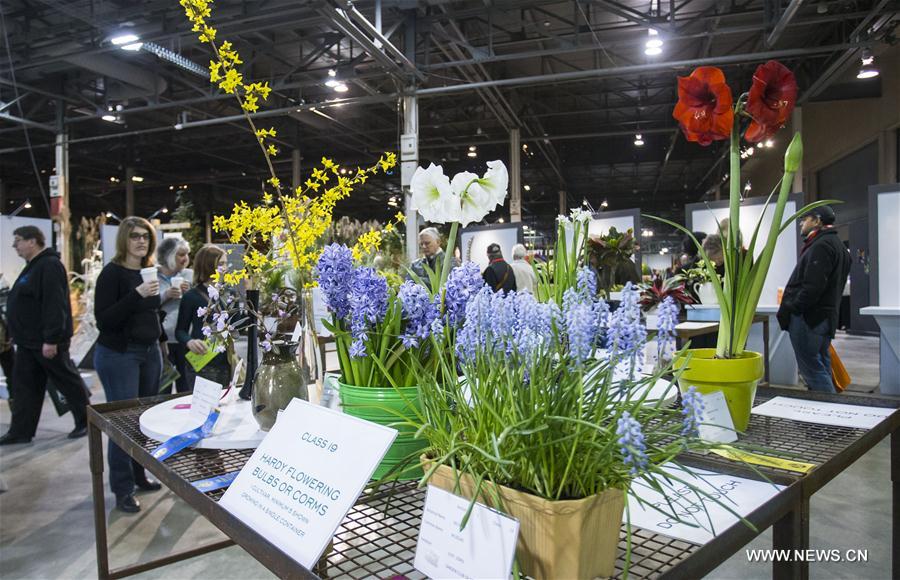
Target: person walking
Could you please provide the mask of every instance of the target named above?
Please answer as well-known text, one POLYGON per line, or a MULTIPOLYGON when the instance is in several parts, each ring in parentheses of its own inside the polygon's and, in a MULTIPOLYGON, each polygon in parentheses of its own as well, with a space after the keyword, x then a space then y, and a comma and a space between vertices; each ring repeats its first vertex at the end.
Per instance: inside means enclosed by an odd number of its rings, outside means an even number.
POLYGON ((178 372, 179 376, 175 383, 176 392, 183 393, 189 390, 187 381, 185 356, 186 352, 183 344, 176 340, 175 329, 183 293, 188 291, 193 280, 193 273, 188 267, 190 260, 190 247, 187 241, 179 237, 167 237, 161 241, 156 251, 158 268, 159 289, 162 315, 162 328, 167 340, 164 344, 164 354, 178 372))
POLYGON ((45 246, 44 232, 34 226, 23 226, 14 230, 14 249, 27 263, 10 290, 7 302, 8 328, 16 348, 12 379, 9 383, 12 418, 9 431, 0 438, 0 445, 30 442, 36 433, 48 379, 52 380, 57 389, 65 398, 75 422, 75 429, 67 435, 70 439, 87 435, 86 407, 88 403, 87 389, 69 354, 70 341, 73 334, 73 322, 69 297, 67 272, 57 252, 45 246))
MULTIPOLYGON (((195 256, 195 277, 196 285, 184 294, 180 304, 174 336, 182 348, 199 355, 205 354, 208 349, 202 329, 207 320, 207 315, 199 316, 198 309, 208 307, 210 300, 208 285, 218 267, 227 267, 226 252, 216 245, 207 245, 200 249, 195 256)), ((195 371, 191 365, 187 365, 187 386, 192 392, 196 376, 199 375, 225 386, 230 383, 232 370, 226 353, 220 353, 200 371, 195 371)))
POLYGON ((521 292, 523 291, 533 294, 537 283, 536 276, 530 263, 525 260, 526 254, 526 247, 522 244, 515 244, 512 249, 512 257, 513 261, 510 264, 513 270, 517 289, 521 292))
MULTIPOLYGON (((116 239, 116 252, 111 262, 104 267, 97 280, 95 292, 95 316, 99 332, 94 355, 94 364, 109 402, 156 395, 159 389, 162 360, 158 342, 162 334, 159 315, 160 305, 159 282, 153 260, 157 237, 152 226, 146 219, 132 216, 121 221, 116 239)), ((143 467, 110 440, 108 452, 110 486, 116 497, 116 507, 127 514, 140 511, 140 505, 134 496, 135 487, 143 491, 153 491, 161 489, 159 482, 148 479, 143 467)))
POLYGON ((851 264, 850 254, 840 239, 834 225, 836 217, 832 208, 827 205, 812 209, 800 218, 801 235, 805 238, 799 259, 786 285, 777 315, 780 327, 788 331, 798 364, 799 371, 810 390, 832 393, 836 392, 832 379, 829 348, 837 327, 842 292, 848 276, 851 264))
POLYGON ((481 275, 486 283, 495 293, 501 290, 510 291, 514 291, 517 289, 515 273, 512 268, 503 258, 502 252, 499 244, 493 243, 487 247, 487 256, 490 262, 488 266, 481 275))

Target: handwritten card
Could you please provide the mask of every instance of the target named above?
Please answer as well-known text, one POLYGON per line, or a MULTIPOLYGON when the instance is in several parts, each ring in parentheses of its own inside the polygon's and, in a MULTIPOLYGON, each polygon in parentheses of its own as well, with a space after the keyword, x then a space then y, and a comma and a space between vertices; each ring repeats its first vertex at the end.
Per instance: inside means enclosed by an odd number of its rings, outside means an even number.
POLYGON ((463 578, 510 578, 519 530, 519 521, 476 502, 464 529, 460 529, 461 522, 469 507, 470 501, 439 488, 429 485, 424 506, 414 562, 414 567, 426 576, 437 580, 463 578))
POLYGON ((737 441, 738 437, 734 427, 732 418, 728 408, 726 398, 721 390, 706 394, 701 394, 704 407, 701 423, 698 428, 700 438, 706 441, 728 443, 737 441))
POLYGON ((209 414, 212 409, 218 405, 222 392, 222 385, 214 382, 202 377, 198 376, 195 380, 194 388, 191 400, 190 415, 192 419, 198 420, 202 423, 209 414))
POLYGON ((753 414, 835 426, 865 429, 871 429, 894 413, 897 409, 833 403, 778 396, 752 409, 753 414))

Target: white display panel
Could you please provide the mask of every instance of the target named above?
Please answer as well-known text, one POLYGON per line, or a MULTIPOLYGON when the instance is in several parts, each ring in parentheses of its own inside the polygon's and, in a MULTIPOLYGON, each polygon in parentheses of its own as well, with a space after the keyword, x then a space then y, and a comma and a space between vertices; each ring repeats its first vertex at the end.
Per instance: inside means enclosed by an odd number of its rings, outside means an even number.
POLYGON ((882 307, 900 307, 900 270, 897 266, 898 255, 900 255, 900 207, 900 190, 893 192, 877 194, 878 246, 877 254, 878 264, 873 266, 878 268, 878 305, 882 307))
POLYGON ((103 255, 103 264, 105 265, 109 263, 115 254, 116 238, 118 231, 118 225, 113 225, 105 224, 101 226, 101 244, 100 248, 103 255))
POLYGON ((504 258, 507 262, 512 262, 512 249, 519 241, 519 225, 510 225, 506 227, 495 227, 471 231, 462 230, 460 246, 462 261, 471 261, 475 263, 483 270, 488 266, 487 247, 493 243, 499 244, 504 258))
MULTIPOLYGON (((760 306, 777 305, 777 289, 786 285, 797 262, 798 248, 798 233, 796 227, 788 227, 779 237, 759 301, 760 306)), ((728 207, 694 209, 691 213, 690 230, 709 234, 718 232, 717 220, 728 218, 729 212, 728 207)), ((749 245, 756 224, 765 207, 764 202, 755 204, 742 204, 741 210, 740 229, 745 247, 749 245)), ((764 234, 767 234, 771 225, 775 206, 773 201, 766 211, 754 251, 754 259, 759 256, 765 244, 764 234)), ((797 204, 792 199, 786 203, 783 219, 787 219, 797 211, 797 204)))
POLYGON ((617 231, 621 233, 625 232, 629 229, 636 230, 635 218, 631 215, 611 217, 593 217, 590 222, 588 232, 592 236, 604 236, 608 234, 610 229, 614 227, 617 231))
POLYGON ((0 254, 0 272, 8 285, 12 286, 25 265, 25 261, 17 255, 16 251, 12 247, 14 232, 17 228, 30 225, 38 227, 44 234, 47 246, 51 246, 52 238, 52 223, 50 219, 15 216, 0 216, 0 246, 2 250, 0 254))
POLYGON ((657 253, 652 254, 643 254, 643 263, 647 265, 651 270, 657 270, 663 273, 672 266, 672 258, 670 254, 661 255, 657 253))

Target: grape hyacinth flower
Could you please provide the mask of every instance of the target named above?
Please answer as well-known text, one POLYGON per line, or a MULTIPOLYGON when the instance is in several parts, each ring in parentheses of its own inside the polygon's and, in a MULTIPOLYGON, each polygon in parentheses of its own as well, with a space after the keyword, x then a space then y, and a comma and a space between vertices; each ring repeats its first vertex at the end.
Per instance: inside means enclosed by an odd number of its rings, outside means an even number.
POLYGON ((599 328, 598 320, 592 300, 583 298, 574 289, 570 288, 564 293, 562 314, 571 358, 578 365, 583 364, 592 354, 597 341, 599 328))
POLYGON ((317 280, 323 294, 327 308, 334 314, 337 320, 345 320, 350 312, 350 301, 349 297, 353 278, 353 261, 352 252, 346 245, 332 244, 324 249, 317 263, 317 280))
POLYGON ((658 364, 661 368, 667 360, 670 360, 675 347, 675 328, 678 323, 679 306, 671 296, 667 296, 659 306, 657 325, 658 330, 657 339, 658 364))
POLYGON ((622 299, 618 309, 610 317, 606 339, 611 359, 621 358, 628 362, 628 376, 632 378, 643 358, 643 347, 647 338, 646 328, 641 322, 641 313, 639 301, 639 291, 628 282, 622 292, 622 299))
POLYGON ((584 266, 578 270, 576 276, 578 289, 581 295, 590 298, 596 297, 597 291, 597 276, 593 269, 587 266, 584 266))
POLYGON ((368 339, 368 329, 382 321, 386 313, 388 304, 388 287, 386 279, 378 275, 373 268, 358 268, 353 273, 349 298, 349 307, 351 334, 354 340, 350 348, 350 356, 358 358, 366 355, 365 343, 368 339))
POLYGON ((451 270, 446 283, 444 300, 447 324, 451 326, 459 326, 465 317, 466 307, 469 302, 485 285, 478 265, 472 262, 466 262, 451 270))
POLYGON ((405 281, 398 291, 398 297, 400 301, 403 318, 407 321, 404 333, 400 338, 405 348, 415 348, 433 333, 440 333, 442 329, 439 308, 439 297, 431 298, 427 290, 422 286, 411 281, 405 281))
POLYGON ((682 436, 695 437, 699 435, 699 424, 703 422, 704 406, 703 396, 698 392, 693 385, 687 391, 682 394, 682 409, 683 421, 682 436))
POLYGON ((624 458, 624 463, 631 466, 630 475, 636 475, 641 471, 647 467, 649 460, 646 454, 646 446, 640 422, 636 421, 626 410, 618 420, 616 433, 619 437, 618 442, 622 454, 624 458))

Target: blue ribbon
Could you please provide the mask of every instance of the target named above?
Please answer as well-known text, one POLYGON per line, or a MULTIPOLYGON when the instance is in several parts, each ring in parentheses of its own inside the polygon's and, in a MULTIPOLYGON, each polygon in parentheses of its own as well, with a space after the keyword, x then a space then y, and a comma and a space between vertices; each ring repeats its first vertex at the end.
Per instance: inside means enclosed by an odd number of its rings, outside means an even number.
POLYGON ((229 486, 240 473, 240 470, 213 477, 196 481, 191 483, 194 487, 204 493, 214 491, 229 486))
POLYGON ((188 432, 172 437, 154 450, 151 454, 156 460, 163 461, 171 456, 209 436, 219 416, 218 410, 211 411, 203 425, 188 432))

